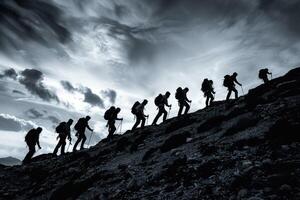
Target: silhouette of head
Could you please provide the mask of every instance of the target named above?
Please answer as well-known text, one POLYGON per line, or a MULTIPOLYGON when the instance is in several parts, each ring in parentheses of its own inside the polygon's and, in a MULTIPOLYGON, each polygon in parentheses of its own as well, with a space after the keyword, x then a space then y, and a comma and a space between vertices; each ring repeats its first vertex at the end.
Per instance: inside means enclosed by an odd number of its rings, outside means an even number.
POLYGON ((111 110, 115 110, 116 109, 115 106, 111 106, 110 108, 111 110))
POLYGON ((208 78, 205 78, 204 81, 208 81, 208 78))
POLYGON ((186 87, 185 89, 184 87, 184 91, 187 92, 189 91, 189 88, 186 87))
POLYGON ((86 119, 88 121, 92 118, 90 116, 86 116, 85 120, 86 119))
POLYGON ((144 99, 143 103, 141 104, 146 105, 148 102, 148 100, 144 99))
POLYGON ((71 125, 73 123, 73 119, 69 119, 67 123, 69 125, 71 125))
POLYGON ((37 127, 36 131, 38 132, 36 133, 41 133, 43 129, 41 127, 37 127))
POLYGON ((234 72, 233 75, 235 77, 239 74, 236 72, 234 72))
POLYGON ((213 84, 213 80, 209 80, 209 83, 212 84, 213 84))
POLYGON ((120 107, 116 108, 116 113, 118 113, 122 110, 119 108, 120 107))
POLYGON ((170 92, 168 90, 165 94, 166 97, 168 98, 170 96, 170 92))
POLYGON ((266 71, 268 71, 268 68, 265 68, 266 71))

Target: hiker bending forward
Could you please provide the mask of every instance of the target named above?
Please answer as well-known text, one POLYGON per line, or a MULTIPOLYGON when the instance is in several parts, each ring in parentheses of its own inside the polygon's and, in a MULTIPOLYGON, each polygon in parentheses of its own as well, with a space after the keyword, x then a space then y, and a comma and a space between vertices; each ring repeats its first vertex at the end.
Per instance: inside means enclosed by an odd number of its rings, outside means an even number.
POLYGON ((40 150, 41 148, 39 141, 39 137, 41 132, 42 132, 42 128, 40 127, 39 127, 35 129, 32 129, 27 133, 25 137, 25 141, 27 144, 29 148, 29 151, 25 157, 23 161, 23 164, 29 163, 31 160, 33 156, 36 151, 35 152, 35 147, 37 144, 40 150))
POLYGON ((165 95, 160 94, 160 95, 155 98, 155 104, 158 108, 158 113, 155 118, 152 124, 152 125, 156 125, 158 120, 161 116, 162 114, 163 116, 163 123, 167 118, 168 113, 165 109, 165 105, 170 108, 173 106, 168 104, 168 99, 170 96, 170 92, 166 92, 165 95))
POLYGON ((86 140, 86 137, 85 132, 86 128, 93 132, 93 129, 91 129, 88 123, 89 120, 91 119, 90 116, 86 116, 85 118, 80 118, 74 127, 77 132, 76 135, 78 137, 76 142, 73 148, 73 152, 75 152, 78 144, 81 142, 81 145, 80 150, 84 149, 84 144, 86 140))
POLYGON ((59 149, 60 147, 61 149, 61 155, 64 155, 65 153, 66 140, 68 137, 69 142, 71 142, 71 130, 70 126, 72 125, 73 121, 72 119, 69 119, 68 122, 62 122, 56 127, 56 131, 59 135, 58 134, 57 139, 59 139, 59 141, 54 150, 53 154, 56 155, 59 149))
POLYGON ((136 103, 136 107, 135 105, 132 109, 132 113, 136 116, 136 121, 132 129, 133 130, 135 130, 141 122, 141 128, 144 128, 147 116, 148 118, 149 116, 144 114, 144 110, 146 105, 148 102, 146 99, 140 104, 136 103))

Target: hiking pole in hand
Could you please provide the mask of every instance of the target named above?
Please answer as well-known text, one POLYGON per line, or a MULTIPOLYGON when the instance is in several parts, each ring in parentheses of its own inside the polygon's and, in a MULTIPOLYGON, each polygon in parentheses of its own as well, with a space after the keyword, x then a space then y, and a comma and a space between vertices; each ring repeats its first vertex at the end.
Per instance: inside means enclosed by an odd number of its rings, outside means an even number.
POLYGON ((172 105, 170 105, 169 110, 167 116, 168 119, 171 109, 172 105))
POLYGON ((242 85, 240 86, 243 94, 244 96, 244 91, 242 85))
POLYGON ((91 131, 91 133, 88 143, 88 148, 90 146, 90 142, 93 134, 93 131, 91 131))
POLYGON ((120 129, 120 135, 122 132, 122 125, 123 119, 121 120, 120 129))

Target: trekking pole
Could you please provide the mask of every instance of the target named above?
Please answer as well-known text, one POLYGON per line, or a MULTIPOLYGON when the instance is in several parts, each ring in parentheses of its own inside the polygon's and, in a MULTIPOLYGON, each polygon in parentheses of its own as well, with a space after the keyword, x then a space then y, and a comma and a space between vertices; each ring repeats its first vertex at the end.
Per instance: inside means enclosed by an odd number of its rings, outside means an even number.
POLYGON ((89 140, 88 145, 89 147, 90 143, 93 133, 93 131, 91 131, 91 134, 89 140))
POLYGON ((167 119, 169 117, 172 105, 171 107, 170 105, 169 110, 167 115, 167 119))
POLYGON ((123 120, 121 120, 120 129, 120 135, 122 132, 122 124, 123 120))
POLYGON ((243 94, 244 96, 244 91, 242 85, 241 88, 243 94))

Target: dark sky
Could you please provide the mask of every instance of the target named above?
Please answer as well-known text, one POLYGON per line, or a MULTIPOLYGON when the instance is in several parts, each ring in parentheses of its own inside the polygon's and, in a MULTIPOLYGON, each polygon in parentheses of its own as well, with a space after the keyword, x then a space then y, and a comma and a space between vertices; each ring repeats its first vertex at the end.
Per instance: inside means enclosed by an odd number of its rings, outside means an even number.
MULTIPOLYGON (((22 157, 24 149, 23 136, 29 127, 39 125, 45 128, 43 142, 47 147, 44 152, 52 150, 55 140, 54 126, 61 120, 76 119, 89 113, 92 117, 91 123, 96 129, 98 139, 107 135, 102 116, 105 109, 114 104, 123 108, 121 114, 126 120, 125 127, 130 127, 134 121, 130 111, 131 106, 136 100, 149 99, 150 103, 147 107, 147 112, 153 116, 156 111, 152 101, 155 96, 168 90, 173 93, 178 86, 190 88, 189 97, 193 100, 192 111, 204 107, 204 100, 200 90, 201 81, 207 77, 214 80, 217 99, 223 99, 227 90, 221 86, 224 75, 235 71, 239 73, 238 79, 242 82, 245 91, 260 84, 256 74, 260 67, 269 67, 276 77, 299 65, 300 37, 300 0, 146 0, 64 0, 1 0, 0 5, 0 89, 1 96, 0 131, 0 158, 12 152, 16 156, 22 157), (8 138, 14 144, 9 145, 1 138, 8 138)), ((177 105, 173 95, 170 103, 177 105)), ((171 116, 177 111, 173 110, 171 116)))

